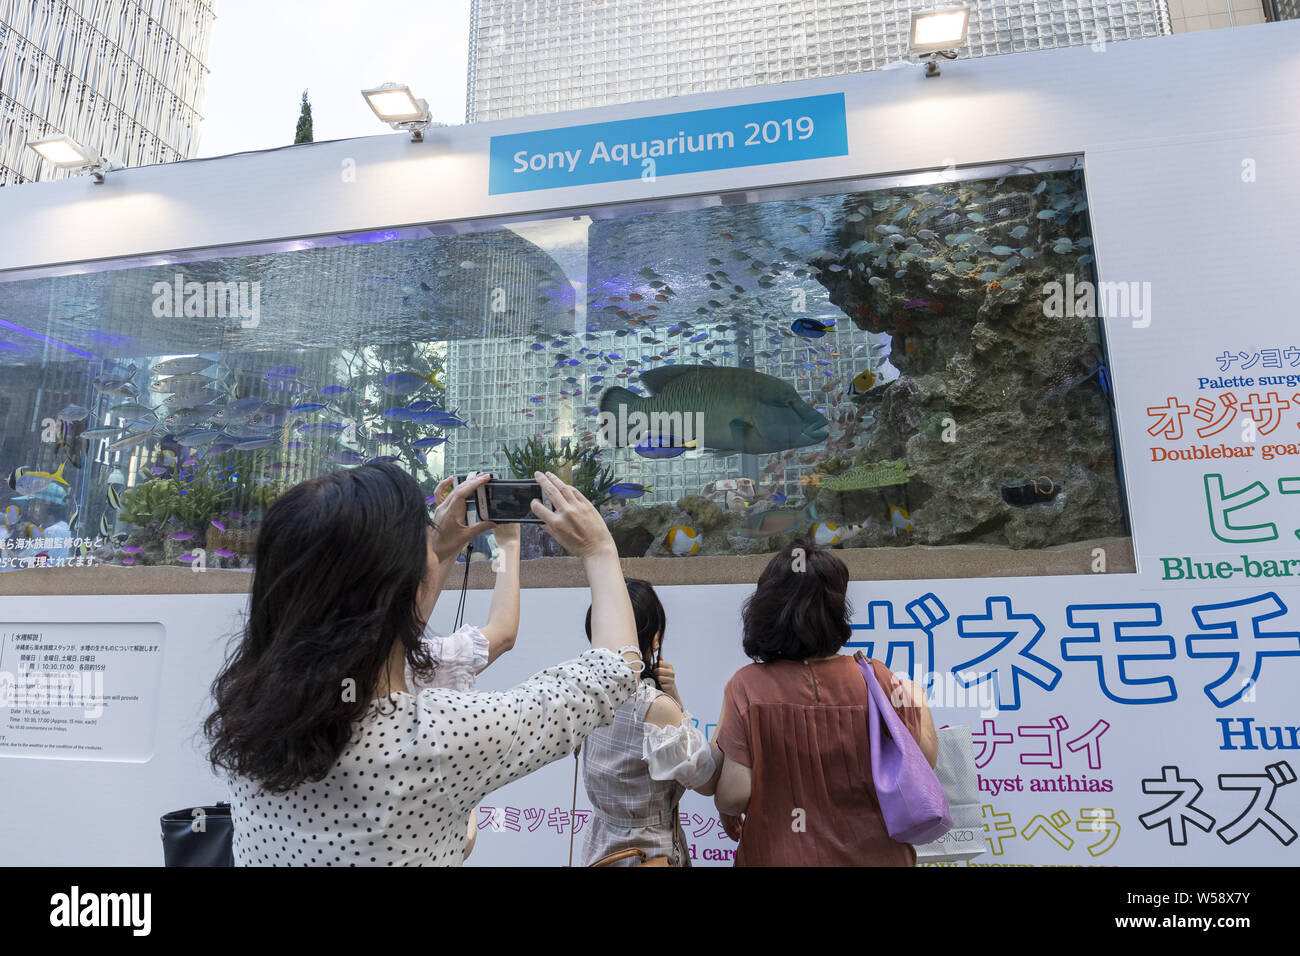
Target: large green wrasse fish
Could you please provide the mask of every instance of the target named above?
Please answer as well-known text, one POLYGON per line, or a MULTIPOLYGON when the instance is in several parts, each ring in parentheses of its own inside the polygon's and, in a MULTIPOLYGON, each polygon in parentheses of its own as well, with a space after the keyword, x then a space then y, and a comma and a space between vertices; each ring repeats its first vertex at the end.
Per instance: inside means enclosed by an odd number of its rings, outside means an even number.
POLYGON ((648 426, 639 437, 666 437, 663 422, 671 418, 673 431, 680 427, 683 432, 670 436, 681 441, 693 440, 712 452, 766 454, 817 444, 827 439, 829 420, 801 399, 792 386, 775 377, 743 368, 676 365, 654 368, 641 373, 640 382, 654 393, 646 398, 620 386, 607 389, 600 397, 601 427, 612 444, 627 444, 621 436, 630 434, 636 426, 626 419, 636 413, 646 415, 648 426), (697 416, 702 416, 702 434, 695 434, 697 416))

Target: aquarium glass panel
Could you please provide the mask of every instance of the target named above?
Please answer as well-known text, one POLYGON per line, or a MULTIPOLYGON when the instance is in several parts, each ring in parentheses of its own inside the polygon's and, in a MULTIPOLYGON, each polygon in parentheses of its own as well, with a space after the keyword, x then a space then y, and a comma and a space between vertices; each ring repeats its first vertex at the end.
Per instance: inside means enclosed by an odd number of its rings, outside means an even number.
MULTIPOLYGON (((833 548, 974 547, 998 552, 1128 539, 1102 323, 1080 292, 1097 278, 1081 161, 1069 159, 586 209, 535 219, 429 226, 27 271, 0 280, 0 400, 4 567, 52 575, 69 566, 198 567, 210 571, 250 571, 261 516, 282 491, 303 479, 380 460, 400 463, 431 493, 441 477, 483 469, 511 479, 544 467, 568 477, 602 510, 624 557, 693 560, 706 568, 739 556, 773 553, 799 537, 833 548)), ((540 527, 524 528, 525 559, 563 555, 540 527)))

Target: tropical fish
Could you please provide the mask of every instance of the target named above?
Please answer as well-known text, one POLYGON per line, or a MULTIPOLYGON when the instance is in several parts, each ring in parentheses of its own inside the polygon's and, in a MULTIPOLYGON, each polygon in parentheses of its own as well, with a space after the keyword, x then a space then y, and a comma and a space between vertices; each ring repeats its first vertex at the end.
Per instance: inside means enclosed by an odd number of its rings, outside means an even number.
POLYGON ((618 385, 604 391, 598 403, 602 412, 631 414, 638 411, 648 416, 703 414, 704 433, 693 438, 712 451, 764 454, 820 443, 828 437, 829 420, 801 399, 791 385, 777 378, 748 369, 694 365, 675 365, 646 370, 640 374, 640 382, 654 393, 646 398, 618 385))
POLYGON ((110 484, 107 488, 107 499, 109 507, 114 510, 121 510, 123 503, 121 486, 110 484))
POLYGON ((110 536, 112 532, 112 526, 110 522, 109 512, 105 512, 101 516, 98 527, 99 535, 106 537, 110 536))
POLYGON ((810 318, 800 318, 792 322, 790 328, 797 335, 812 338, 819 338, 825 335, 832 325, 810 318))
POLYGON ((227 531, 225 524, 218 520, 214 519, 210 521, 211 526, 215 528, 220 532, 224 533, 227 531))
POLYGON ((207 386, 222 381, 215 377, 193 372, 178 374, 156 380, 150 385, 150 390, 162 394, 188 393, 202 390, 207 386))
POLYGON ((134 399, 139 395, 139 388, 128 379, 101 376, 92 380, 92 385, 103 394, 134 399))
POLYGON ((447 438, 443 436, 428 436, 430 437, 421 438, 411 442, 411 447, 420 450, 428 449, 436 447, 446 442, 447 438))
POLYGON ((151 367, 151 371, 160 375, 170 375, 194 373, 200 372, 217 363, 217 360, 205 358, 199 355, 193 355, 174 358, 157 363, 151 367))
POLYGON ((38 494, 55 482, 68 488, 68 482, 63 478, 63 473, 66 463, 61 463, 54 473, 40 471, 29 467, 21 466, 13 470, 8 479, 8 483, 11 489, 30 495, 38 494))
POLYGON ((311 402, 307 403, 301 403, 290 407, 289 411, 296 413, 314 411, 325 409, 329 407, 326 403, 320 403, 311 402))
POLYGON ((17 523, 20 518, 21 514, 17 506, 13 505, 9 505, 5 510, 4 515, 4 523, 6 527, 12 527, 17 523))
POLYGON ((130 545, 124 545, 121 550, 129 554, 139 554, 143 553, 142 549, 138 547, 130 545))
POLYGON ((424 376, 414 372, 397 372, 391 374, 382 380, 379 388, 386 394, 407 394, 415 391, 427 384, 431 384, 438 389, 443 387, 434 372, 424 376))
POLYGON ((318 391, 322 395, 331 396, 344 394, 350 391, 350 387, 338 385, 324 386, 318 391))
POLYGON ((88 408, 74 404, 66 407, 58 412, 56 418, 59 423, 74 424, 87 421, 90 411, 88 408))
POLYGON ((825 546, 840 543, 841 536, 839 527, 834 522, 823 521, 815 524, 812 529, 814 543, 819 546, 825 546))
POLYGON ((242 451, 258 450, 278 443, 279 439, 271 437, 247 439, 237 442, 233 446, 235 450, 242 451))
POLYGON ((897 506, 890 506, 890 522, 894 536, 900 531, 909 531, 913 530, 913 524, 908 511, 897 506))
POLYGON ((652 438, 645 439, 634 447, 633 452, 642 457, 652 459, 668 459, 677 457, 685 453, 689 449, 696 447, 696 442, 688 442, 680 445, 671 438, 652 438))
POLYGON ((685 526, 677 526, 670 529, 662 543, 664 548, 674 555, 686 555, 699 554, 699 534, 695 529, 685 526))
POLYGON ((129 432, 122 437, 106 445, 109 452, 124 450, 137 446, 153 435, 152 429, 145 429, 129 432))
POLYGON ((866 369, 859 373, 852 379, 850 391, 856 394, 861 394, 867 392, 875 383, 877 378, 874 372, 870 369, 866 369))
POLYGON ((1075 388, 1096 376, 1103 394, 1110 395, 1110 383, 1108 371, 1104 363, 1094 360, 1090 369, 1079 374, 1069 375, 1071 362, 1064 360, 1060 362, 1043 377, 1042 385, 1046 389, 1036 398, 1022 399, 1020 403, 1021 411, 1027 415, 1032 415, 1040 404, 1057 400, 1075 388))
POLYGON ((609 495, 623 499, 633 499, 641 497, 647 492, 653 490, 653 486, 644 486, 638 483, 626 482, 621 482, 616 484, 609 489, 609 495))
POLYGON ((810 502, 802 508, 779 508, 766 511, 753 515, 737 532, 742 536, 752 538, 761 538, 789 532, 810 521, 818 520, 815 502, 810 502))
POLYGON ((89 440, 101 440, 114 437, 120 434, 124 430, 119 427, 101 427, 103 428, 89 429, 81 434, 81 438, 89 440))
POLYGON ((329 461, 339 464, 356 465, 363 463, 365 460, 365 456, 357 452, 347 449, 343 449, 332 452, 327 456, 329 461))
POLYGON ((421 421, 427 421, 441 428, 456 428, 468 426, 468 421, 458 418, 455 413, 443 411, 432 411, 419 414, 428 418, 422 418, 421 421))

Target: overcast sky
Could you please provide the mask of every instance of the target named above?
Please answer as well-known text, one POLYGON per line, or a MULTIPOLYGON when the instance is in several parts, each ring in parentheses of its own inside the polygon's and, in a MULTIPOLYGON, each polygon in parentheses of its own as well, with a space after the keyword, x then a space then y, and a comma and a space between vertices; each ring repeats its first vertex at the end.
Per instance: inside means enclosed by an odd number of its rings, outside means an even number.
POLYGON ((302 92, 307 88, 312 106, 315 141, 383 133, 387 129, 367 107, 359 91, 389 81, 408 82, 416 96, 427 99, 436 122, 464 123, 470 0, 217 0, 198 156, 210 156, 283 146, 293 142, 302 92))

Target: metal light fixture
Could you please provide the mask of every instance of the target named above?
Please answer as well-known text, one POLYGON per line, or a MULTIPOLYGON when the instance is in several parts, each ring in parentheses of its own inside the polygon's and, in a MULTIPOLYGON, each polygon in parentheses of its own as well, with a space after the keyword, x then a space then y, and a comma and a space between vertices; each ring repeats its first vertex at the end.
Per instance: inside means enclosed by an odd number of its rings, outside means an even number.
POLYGON ((57 168, 72 170, 78 173, 90 172, 95 183, 102 185, 106 172, 122 168, 121 164, 102 156, 94 150, 83 146, 65 134, 58 134, 41 139, 29 142, 28 147, 57 168))
POLYGON ((389 124, 391 128, 411 131, 413 142, 423 142, 423 131, 433 125, 427 101, 414 97, 408 85, 389 82, 377 88, 361 91, 369 106, 379 119, 389 124))
POLYGON ((925 77, 939 76, 938 58, 953 59, 957 57, 957 49, 966 43, 970 12, 970 7, 948 7, 912 13, 909 35, 909 50, 927 61, 925 77))

